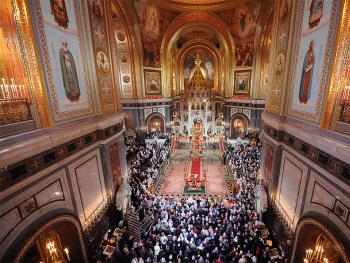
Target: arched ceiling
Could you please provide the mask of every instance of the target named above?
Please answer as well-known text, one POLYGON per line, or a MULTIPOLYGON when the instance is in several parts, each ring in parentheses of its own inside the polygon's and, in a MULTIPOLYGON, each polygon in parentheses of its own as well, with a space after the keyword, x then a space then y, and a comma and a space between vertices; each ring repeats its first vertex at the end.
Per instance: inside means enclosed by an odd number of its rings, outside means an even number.
POLYGON ((150 0, 151 3, 153 3, 162 8, 174 10, 182 12, 183 11, 216 11, 233 8, 246 3, 252 2, 254 0, 150 0))

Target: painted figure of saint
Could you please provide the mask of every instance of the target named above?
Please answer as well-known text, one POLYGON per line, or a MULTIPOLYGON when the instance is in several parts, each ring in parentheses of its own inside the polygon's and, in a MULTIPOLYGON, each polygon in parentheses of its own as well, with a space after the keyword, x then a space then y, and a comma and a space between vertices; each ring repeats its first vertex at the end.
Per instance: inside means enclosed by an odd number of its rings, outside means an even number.
POLYGON ((244 79, 239 79, 238 82, 239 82, 238 86, 238 90, 243 91, 246 89, 246 83, 244 79))
POLYGON ((59 51, 59 55, 60 63, 62 74, 65 93, 68 99, 73 102, 79 100, 80 96, 80 92, 79 85, 76 68, 73 56, 69 49, 68 48, 68 44, 66 40, 62 40, 61 44, 62 46, 59 51))
POLYGON ((152 78, 150 81, 149 90, 151 91, 155 91, 153 92, 159 91, 159 87, 158 84, 155 79, 152 78))
POLYGON ((311 29, 319 24, 321 17, 322 19, 323 13, 323 0, 312 0, 309 9, 310 13, 309 18, 309 28, 311 29))
POLYGON ((65 2, 65 0, 50 0, 51 12, 54 17, 56 23, 60 26, 64 28, 68 28, 68 23, 69 21, 66 7, 65 2))
POLYGON ((246 20, 247 14, 242 12, 241 11, 240 18, 240 23, 241 31, 244 32, 246 24, 246 20))
POLYGON ((159 54, 160 50, 158 43, 160 32, 160 16, 158 8, 154 6, 149 6, 144 9, 142 16, 142 31, 143 41, 144 63, 145 66, 156 66, 156 67, 160 65, 160 58, 159 54))
POLYGON ((300 86, 299 93, 299 99, 300 103, 305 104, 307 103, 309 98, 310 98, 310 94, 312 82, 314 63, 314 59, 315 61, 314 54, 314 50, 313 50, 315 42, 312 40, 309 45, 309 48, 305 55, 303 63, 302 73, 300 86))
POLYGON ((97 61, 98 69, 104 73, 108 72, 109 68, 109 62, 107 57, 104 52, 100 51, 97 54, 97 61))

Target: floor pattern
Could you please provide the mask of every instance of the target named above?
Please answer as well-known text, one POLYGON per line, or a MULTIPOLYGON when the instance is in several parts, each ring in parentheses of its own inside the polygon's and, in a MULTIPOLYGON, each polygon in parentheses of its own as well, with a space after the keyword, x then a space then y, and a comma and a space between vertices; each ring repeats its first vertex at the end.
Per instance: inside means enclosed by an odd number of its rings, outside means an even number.
MULTIPOLYGON (((181 155, 175 156, 171 161, 169 170, 164 181, 164 184, 160 192, 161 195, 180 195, 184 194, 184 170, 190 166, 191 162, 191 158, 189 155, 185 156, 185 152, 181 150, 181 155)), ((224 195, 229 194, 225 181, 221 162, 218 160, 209 159, 205 157, 202 158, 203 164, 202 168, 207 170, 206 171, 207 178, 206 183, 206 195, 224 195)))

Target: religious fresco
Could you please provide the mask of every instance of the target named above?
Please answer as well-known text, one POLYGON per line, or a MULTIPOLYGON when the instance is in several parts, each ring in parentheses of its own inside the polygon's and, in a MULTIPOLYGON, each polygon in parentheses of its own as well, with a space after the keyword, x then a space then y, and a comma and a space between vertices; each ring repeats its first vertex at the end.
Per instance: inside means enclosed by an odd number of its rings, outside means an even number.
POLYGON ((214 79, 215 67, 217 67, 218 66, 214 64, 214 58, 212 53, 211 53, 207 51, 209 50, 197 48, 199 49, 194 49, 189 52, 185 55, 183 69, 184 67, 184 85, 185 89, 189 87, 190 83, 191 80, 195 71, 196 66, 195 64, 195 60, 198 54, 201 61, 200 69, 204 78, 206 81, 206 86, 212 88, 214 88, 214 79))
POLYGON ((260 5, 251 6, 243 5, 238 7, 233 10, 229 10, 220 12, 219 14, 228 26, 234 38, 235 42, 235 57, 236 61, 235 66, 252 66, 253 62, 254 46, 254 39, 256 28, 256 20, 260 10, 260 5))
POLYGON ((331 43, 326 41, 333 38, 329 34, 334 34, 335 22, 331 17, 336 17, 337 8, 334 7, 333 1, 318 1, 313 0, 307 1, 303 7, 303 15, 301 27, 299 47, 297 47, 298 53, 296 60, 296 65, 293 84, 293 90, 291 94, 291 103, 289 112, 290 114, 308 118, 315 120, 315 115, 319 114, 320 108, 326 85, 325 77, 323 77, 330 65, 329 60, 331 49, 331 43))
POLYGON ((145 70, 145 91, 146 95, 158 95, 162 93, 161 84, 161 73, 160 71, 152 70, 145 70))
POLYGON ((234 78, 235 79, 234 86, 234 94, 238 94, 236 95, 242 94, 249 95, 250 93, 251 74, 251 70, 241 70, 239 71, 235 71, 234 78))
POLYGON ((277 75, 281 75, 284 71, 286 60, 284 53, 279 53, 277 56, 275 63, 275 74, 277 75))
POLYGON ((38 27, 41 44, 43 48, 43 57, 49 91, 50 99, 54 113, 54 119, 58 121, 74 117, 93 113, 91 90, 87 83, 87 78, 82 45, 79 30, 79 25, 77 22, 77 16, 75 2, 71 0, 59 1, 54 1, 36 0, 32 6, 36 6, 35 11, 36 22, 38 27))
POLYGON ((172 11, 161 9, 153 5, 149 5, 147 0, 139 0, 133 2, 138 16, 141 35, 142 39, 143 57, 143 65, 147 67, 160 67, 160 43, 162 42, 162 38, 167 27, 175 17, 177 13, 172 11))

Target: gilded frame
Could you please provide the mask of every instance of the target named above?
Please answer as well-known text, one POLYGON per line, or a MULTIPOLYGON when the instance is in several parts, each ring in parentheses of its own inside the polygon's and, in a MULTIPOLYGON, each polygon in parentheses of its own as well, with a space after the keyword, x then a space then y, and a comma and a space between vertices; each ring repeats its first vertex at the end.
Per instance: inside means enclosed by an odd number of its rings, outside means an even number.
POLYGON ((144 70, 145 84, 145 94, 148 95, 160 95, 162 94, 161 75, 161 71, 157 70, 150 70, 146 69, 144 70))
POLYGON ((234 95, 249 95, 250 93, 251 80, 252 70, 236 70, 234 74, 234 95))

